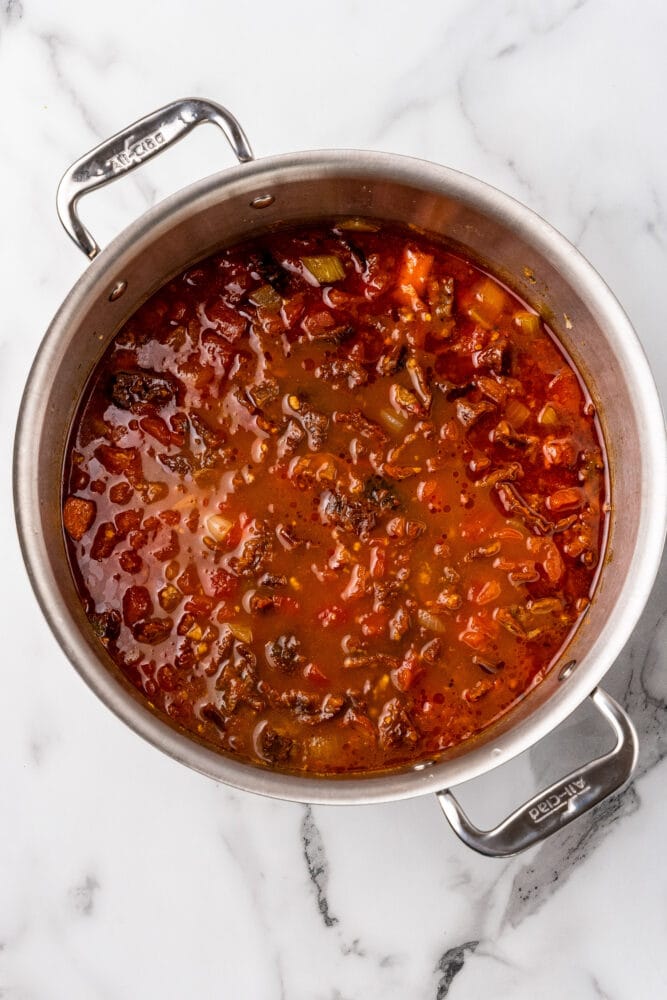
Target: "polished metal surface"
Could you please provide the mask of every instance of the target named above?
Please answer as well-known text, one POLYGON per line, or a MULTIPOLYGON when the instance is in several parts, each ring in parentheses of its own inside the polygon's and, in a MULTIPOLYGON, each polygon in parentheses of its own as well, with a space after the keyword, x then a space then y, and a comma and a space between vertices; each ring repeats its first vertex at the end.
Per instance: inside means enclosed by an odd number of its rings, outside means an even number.
POLYGON ((615 700, 598 688, 591 695, 592 701, 611 725, 616 737, 616 744, 610 752, 579 768, 540 792, 516 810, 500 824, 491 830, 479 830, 469 819, 450 790, 439 791, 437 795, 444 813, 453 830, 466 845, 479 853, 496 858, 512 856, 542 841, 564 827, 612 794, 622 789, 630 779, 637 761, 638 745, 636 732, 627 715, 615 700))
POLYGON ((541 218, 496 189, 444 167, 396 155, 354 151, 319 151, 272 157, 235 167, 192 185, 147 212, 99 254, 67 297, 43 340, 25 391, 15 445, 15 503, 23 553, 37 598, 60 644, 83 678, 113 712, 162 751, 215 779, 246 790, 280 798, 318 803, 359 803, 404 798, 451 787, 487 771, 528 748, 567 717, 597 685, 628 639, 652 587, 664 540, 666 509, 665 425, 650 370, 631 325, 607 286, 579 253, 541 218), (86 380, 111 338, 137 307, 165 281, 215 250, 277 225, 346 215, 372 217, 413 226, 445 239, 491 270, 546 316, 584 375, 598 407, 611 465, 612 501, 607 557, 593 603, 560 662, 516 707, 478 737, 444 755, 431 765, 368 777, 323 778, 285 774, 251 765, 213 751, 153 712, 117 670, 90 631, 69 571, 61 530, 61 472, 68 429, 86 380), (559 681, 562 665, 576 659, 577 667, 559 681), (127 287, 119 299, 110 294, 123 281, 127 287))
POLYGON ((216 124, 226 136, 239 162, 247 162, 253 159, 253 154, 245 133, 236 119, 227 109, 216 103, 200 99, 187 98, 173 102, 142 118, 100 144, 77 160, 68 170, 60 181, 56 201, 59 218, 67 233, 87 257, 92 260, 100 251, 99 246, 80 220, 78 213, 78 202, 84 195, 117 179, 185 137, 193 128, 203 123, 216 124))

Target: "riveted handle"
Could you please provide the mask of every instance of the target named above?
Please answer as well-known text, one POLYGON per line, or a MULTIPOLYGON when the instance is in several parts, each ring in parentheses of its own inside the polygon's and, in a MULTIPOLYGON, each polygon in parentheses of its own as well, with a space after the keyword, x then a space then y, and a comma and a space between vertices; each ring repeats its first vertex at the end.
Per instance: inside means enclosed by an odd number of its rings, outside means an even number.
POLYGON ((57 211, 62 224, 76 245, 92 260, 100 251, 100 247, 80 220, 78 213, 78 201, 82 196, 123 176, 186 136, 195 126, 208 122, 216 125, 224 132, 239 162, 246 162, 253 159, 253 154, 245 133, 236 119, 227 109, 211 101, 193 98, 185 98, 171 103, 144 117, 100 144, 77 160, 62 177, 57 191, 57 211))
POLYGON ((600 689, 595 689, 590 696, 594 704, 611 725, 616 737, 616 745, 609 753, 585 765, 539 793, 519 808, 494 829, 484 831, 479 829, 471 822, 450 790, 443 790, 437 794, 442 809, 453 830, 466 845, 487 856, 496 858, 512 856, 542 841, 564 827, 621 788, 629 781, 637 761, 638 746, 636 732, 628 716, 616 701, 600 689))

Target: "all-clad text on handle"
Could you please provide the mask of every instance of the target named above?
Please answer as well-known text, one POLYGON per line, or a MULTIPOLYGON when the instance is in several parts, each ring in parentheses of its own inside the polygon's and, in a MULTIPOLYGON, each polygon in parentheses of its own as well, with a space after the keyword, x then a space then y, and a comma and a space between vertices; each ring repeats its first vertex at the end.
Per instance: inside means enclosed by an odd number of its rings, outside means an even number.
POLYGON ((122 176, 181 139, 198 125, 207 122, 217 125, 226 136, 239 162, 246 162, 253 159, 252 150, 241 126, 232 114, 222 106, 210 101, 193 98, 185 98, 171 103, 144 117, 100 144, 77 160, 62 177, 57 191, 57 210, 62 224, 76 245, 92 260, 100 251, 100 247, 80 220, 78 213, 78 201, 84 195, 122 176))
POLYGON ((613 728, 616 738, 616 745, 609 753, 585 765, 539 793, 519 808, 494 829, 482 831, 471 822, 450 790, 444 790, 437 793, 443 812, 455 832, 466 845, 489 857, 507 857, 518 853, 538 843, 564 827, 624 786, 630 778, 636 764, 638 748, 636 732, 628 716, 615 700, 598 688, 591 695, 593 702, 613 728))

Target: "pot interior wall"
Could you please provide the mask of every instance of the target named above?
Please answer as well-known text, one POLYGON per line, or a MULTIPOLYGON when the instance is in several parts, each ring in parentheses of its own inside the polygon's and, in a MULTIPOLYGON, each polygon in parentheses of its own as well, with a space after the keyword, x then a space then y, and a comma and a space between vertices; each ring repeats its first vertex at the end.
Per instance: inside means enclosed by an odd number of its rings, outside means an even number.
MULTIPOLYGON (((413 161, 377 157, 371 169, 340 153, 335 164, 304 155, 261 162, 205 180, 159 206, 118 238, 89 268, 54 321, 31 378, 34 416, 32 497, 26 497, 39 511, 31 527, 44 558, 35 584, 45 610, 67 651, 89 683, 117 713, 141 730, 139 696, 121 677, 91 637, 68 571, 60 524, 62 463, 68 428, 87 378, 108 342, 129 315, 166 280, 206 254, 275 225, 327 217, 362 215, 411 225, 451 242, 499 276, 530 304, 540 309, 580 368, 599 411, 612 469, 613 503, 606 561, 591 609, 568 648, 566 659, 577 659, 583 671, 604 646, 605 638, 634 559, 642 526, 638 513, 650 484, 642 448, 636 387, 626 378, 628 345, 599 313, 596 295, 586 289, 577 255, 570 264, 565 243, 549 227, 525 211, 517 217, 515 204, 488 188, 452 172, 422 164, 419 188, 415 185, 413 161), (274 202, 262 211, 250 207, 254 196, 269 192, 274 202), (127 291, 115 303, 109 300, 110 289, 121 279, 127 282, 127 291), (115 671, 116 696, 103 686, 115 671), (489 201, 496 196, 500 202, 491 214, 489 201), (560 240, 560 249, 554 256, 553 239, 560 240)), ((491 748, 509 746, 509 733, 525 729, 527 745, 531 722, 550 699, 557 702, 578 673, 559 685, 557 668, 511 712, 469 746, 452 752, 430 768, 429 783, 442 787, 489 768, 491 748)), ((249 767, 204 750, 194 766, 244 787, 255 787, 254 779, 240 777, 249 767)), ((172 740, 167 752, 183 756, 172 740)), ((592 677, 580 700, 600 677, 592 677)), ((318 799, 307 787, 303 798, 318 799)), ((179 736, 187 760, 186 737, 179 736)), ((160 744, 161 736, 143 733, 160 744)), ((364 781, 388 782, 389 776, 364 781)), ((543 732, 552 727, 542 721, 543 732)))

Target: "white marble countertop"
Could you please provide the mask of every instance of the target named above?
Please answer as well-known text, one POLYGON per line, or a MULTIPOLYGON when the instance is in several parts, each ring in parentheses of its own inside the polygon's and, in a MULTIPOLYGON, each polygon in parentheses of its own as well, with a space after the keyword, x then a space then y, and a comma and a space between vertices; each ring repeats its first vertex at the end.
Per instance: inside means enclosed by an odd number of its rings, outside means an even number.
MULTIPOLYGON (((217 785, 160 755, 117 721, 84 686, 48 631, 28 585, 15 536, 9 474, 15 417, 27 371, 47 323, 86 264, 60 229, 53 200, 58 179, 69 162, 121 126, 174 98, 191 94, 217 99, 239 115, 259 155, 302 148, 351 146, 403 152, 451 165, 503 188, 549 219, 582 250, 612 286, 634 321, 664 396, 667 386, 664 291, 667 260, 666 6, 658 0, 487 0, 317 4, 302 2, 227 4, 214 0, 152 5, 120 0, 103 6, 76 0, 5 0, 0 6, 0 91, 3 95, 0 388, 2 690, 0 696, 0 996, 5 1000, 175 1000, 192 996, 296 1000, 537 1000, 653 1000, 666 995, 667 867, 664 863, 667 763, 667 573, 664 568, 639 626, 605 684, 624 703, 641 733, 640 763, 632 786, 540 847, 510 861, 490 861, 464 849, 447 827, 434 797, 373 807, 316 808, 264 800, 217 785)), ((161 159, 88 201, 85 217, 102 242, 152 203, 184 184, 232 161, 216 130, 202 130, 161 159)), ((462 791, 462 801, 480 822, 492 821, 571 763, 599 751, 607 734, 584 708, 544 744, 462 791)))

